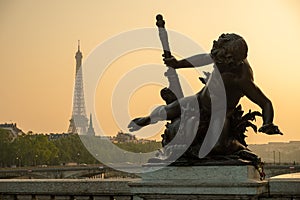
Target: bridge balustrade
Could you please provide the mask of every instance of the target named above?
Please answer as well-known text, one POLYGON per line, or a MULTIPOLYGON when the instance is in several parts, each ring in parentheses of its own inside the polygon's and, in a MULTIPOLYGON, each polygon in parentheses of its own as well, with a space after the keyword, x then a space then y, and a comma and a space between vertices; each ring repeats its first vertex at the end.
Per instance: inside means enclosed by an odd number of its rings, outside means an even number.
POLYGON ((39 199, 40 200, 48 199, 55 200, 53 199, 64 200, 66 199, 71 200, 79 200, 83 199, 87 200, 132 200, 133 196, 130 191, 128 184, 129 181, 133 181, 133 179, 124 179, 120 180, 112 179, 106 179, 105 181, 94 179, 4 179, 0 180, 0 194, 1 200, 35 200, 39 199))

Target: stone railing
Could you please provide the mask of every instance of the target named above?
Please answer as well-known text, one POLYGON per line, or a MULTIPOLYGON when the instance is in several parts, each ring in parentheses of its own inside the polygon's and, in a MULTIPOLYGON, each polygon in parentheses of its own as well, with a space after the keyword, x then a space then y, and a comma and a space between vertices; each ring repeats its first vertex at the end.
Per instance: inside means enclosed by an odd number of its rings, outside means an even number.
POLYGON ((130 200, 134 198, 130 191, 128 184, 129 181, 133 181, 133 179, 112 180, 108 179, 104 180, 90 179, 0 179, 0 200, 13 200, 20 199, 18 200, 29 199, 27 200, 36 199, 76 199, 119 200, 130 200))
POLYGON ((162 199, 240 199, 275 200, 300 199, 300 173, 283 175, 271 178, 265 181, 259 182, 253 180, 243 181, 239 183, 234 180, 227 174, 229 180, 218 183, 198 181, 193 177, 180 181, 179 177, 163 177, 155 179, 151 176, 140 179, 48 179, 0 179, 0 200, 27 200, 37 199, 41 200, 46 199, 62 199, 109 200, 119 200, 162 199))

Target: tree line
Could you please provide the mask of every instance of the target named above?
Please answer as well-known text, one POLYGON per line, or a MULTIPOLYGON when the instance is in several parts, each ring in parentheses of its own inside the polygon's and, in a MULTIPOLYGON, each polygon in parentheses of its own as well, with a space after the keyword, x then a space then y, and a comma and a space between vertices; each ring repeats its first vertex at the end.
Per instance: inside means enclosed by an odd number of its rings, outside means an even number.
MULTIPOLYGON (((0 129, 0 167, 6 167, 15 166, 19 167, 24 166, 55 165, 63 165, 69 163, 74 163, 81 164, 79 163, 92 164, 100 164, 100 162, 92 156, 82 143, 80 137, 76 134, 66 134, 55 139, 49 139, 49 135, 39 134, 24 134, 15 138, 13 138, 9 130, 0 129)), ((135 152, 148 152, 160 148, 160 143, 156 142, 152 142, 144 144, 125 143, 116 145, 125 150, 135 152)))

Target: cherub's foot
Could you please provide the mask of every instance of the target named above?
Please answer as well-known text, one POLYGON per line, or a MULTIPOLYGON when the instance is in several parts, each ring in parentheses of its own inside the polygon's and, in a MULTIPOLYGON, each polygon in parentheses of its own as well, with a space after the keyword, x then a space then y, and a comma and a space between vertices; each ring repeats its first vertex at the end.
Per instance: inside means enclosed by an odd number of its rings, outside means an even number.
POLYGON ((136 118, 131 121, 128 126, 130 132, 136 131, 140 129, 145 126, 149 125, 151 121, 150 117, 142 117, 140 118, 136 118))
POLYGON ((277 126, 272 123, 264 125, 257 131, 262 132, 263 132, 269 135, 279 134, 282 135, 284 134, 279 130, 278 126, 277 126))

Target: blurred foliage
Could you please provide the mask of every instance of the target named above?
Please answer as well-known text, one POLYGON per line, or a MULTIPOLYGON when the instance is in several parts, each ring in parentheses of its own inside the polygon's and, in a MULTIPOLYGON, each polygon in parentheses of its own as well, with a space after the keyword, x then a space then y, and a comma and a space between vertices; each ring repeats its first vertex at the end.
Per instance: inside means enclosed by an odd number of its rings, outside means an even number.
MULTIPOLYGON (((83 144, 79 136, 75 134, 65 134, 54 139, 48 136, 50 135, 28 133, 17 137, 18 138, 13 138, 9 130, 0 129, 0 167, 21 166, 57 165, 63 165, 68 163, 89 164, 99 164, 100 162, 92 156, 83 144)), ((150 152, 161 148, 161 144, 154 141, 143 144, 141 143, 132 143, 134 142, 116 144, 119 148, 129 151, 139 153, 150 152)))
POLYGON ((157 150, 161 148, 161 144, 160 142, 150 141, 151 142, 143 143, 136 143, 132 142, 124 143, 117 143, 116 145, 120 148, 125 150, 128 151, 136 153, 145 153, 157 150))

